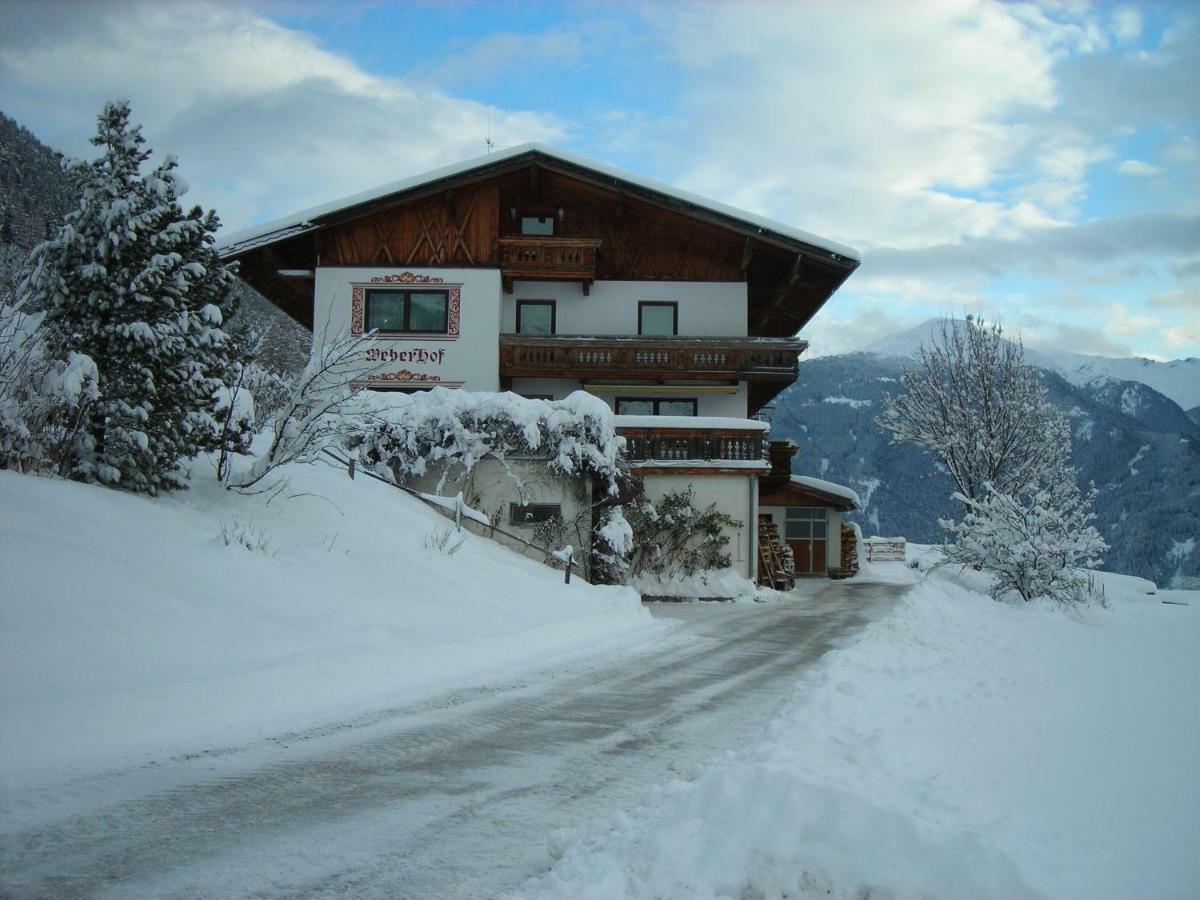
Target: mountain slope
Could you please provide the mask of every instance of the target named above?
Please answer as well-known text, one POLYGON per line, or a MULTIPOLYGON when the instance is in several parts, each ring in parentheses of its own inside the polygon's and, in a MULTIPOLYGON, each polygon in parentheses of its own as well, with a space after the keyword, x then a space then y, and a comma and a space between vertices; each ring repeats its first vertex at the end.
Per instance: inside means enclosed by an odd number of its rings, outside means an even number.
MULTIPOLYGON (((1200 430, 1171 400, 1134 381, 1076 386, 1054 372, 1043 372, 1052 402, 1070 416, 1073 429, 1073 452, 1083 486, 1092 481, 1101 490, 1096 502, 1097 524, 1111 546, 1105 569, 1139 575, 1161 583, 1200 584, 1200 554, 1194 551, 1194 539, 1200 532, 1200 430)), ((911 445, 893 445, 874 423, 884 394, 900 390, 899 378, 911 361, 894 356, 859 353, 811 360, 801 364, 799 380, 776 399, 772 420, 772 437, 796 440, 800 450, 793 462, 794 470, 847 484, 858 491, 867 508, 857 516, 867 533, 902 535, 919 542, 938 542, 943 538, 937 519, 958 516, 958 506, 949 499, 952 484, 934 457, 911 445)))
MULTIPOLYGON (((1200 405, 1200 358, 1189 358, 1164 362, 1140 358, 1112 358, 1026 346, 1025 353, 1030 364, 1057 372, 1074 385, 1081 386, 1110 380, 1139 382, 1152 388, 1186 410, 1200 405)), ((932 343, 939 334, 941 319, 930 319, 907 331, 880 340, 866 347, 863 352, 905 358, 915 356, 922 346, 932 343)))

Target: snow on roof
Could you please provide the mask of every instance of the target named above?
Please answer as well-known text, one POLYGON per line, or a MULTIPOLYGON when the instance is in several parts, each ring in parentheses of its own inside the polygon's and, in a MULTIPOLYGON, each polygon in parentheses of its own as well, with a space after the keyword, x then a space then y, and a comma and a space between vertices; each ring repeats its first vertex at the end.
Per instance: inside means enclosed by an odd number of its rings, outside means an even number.
POLYGON ((747 224, 855 261, 861 260, 857 250, 780 222, 649 179, 638 176, 599 162, 538 143, 526 143, 386 184, 382 186, 227 235, 218 242, 217 249, 224 254, 242 251, 258 245, 268 244, 318 227, 312 220, 349 208, 498 163, 530 153, 536 153, 616 179, 637 187, 741 221, 747 224))
POLYGON ((695 429, 731 429, 766 432, 770 429, 769 423, 750 419, 730 417, 674 416, 647 415, 615 415, 614 420, 615 428, 695 429))
POLYGON ((855 509, 862 509, 863 505, 859 495, 851 488, 821 479, 809 476, 792 475, 790 479, 791 483, 822 493, 843 499, 851 503, 855 509))

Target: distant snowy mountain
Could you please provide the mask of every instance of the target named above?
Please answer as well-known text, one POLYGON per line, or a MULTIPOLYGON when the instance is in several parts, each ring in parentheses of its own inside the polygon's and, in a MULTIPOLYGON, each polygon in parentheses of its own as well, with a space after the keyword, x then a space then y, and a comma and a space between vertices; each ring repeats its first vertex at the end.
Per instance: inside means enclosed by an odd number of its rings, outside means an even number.
MULTIPOLYGON (((1200 357, 1161 362, 1138 357, 1112 358, 1052 349, 1026 346, 1025 354, 1030 364, 1056 372, 1078 387, 1109 380, 1143 383, 1172 400, 1185 410, 1200 406, 1200 357)), ((930 319, 907 331, 879 340, 865 347, 863 352, 884 356, 908 358, 916 355, 921 347, 932 342, 938 335, 941 319, 930 319)))

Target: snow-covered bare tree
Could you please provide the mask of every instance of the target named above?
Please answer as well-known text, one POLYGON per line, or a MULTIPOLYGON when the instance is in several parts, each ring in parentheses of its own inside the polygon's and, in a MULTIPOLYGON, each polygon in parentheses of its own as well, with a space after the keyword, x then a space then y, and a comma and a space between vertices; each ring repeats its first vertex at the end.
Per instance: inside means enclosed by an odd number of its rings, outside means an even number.
POLYGON ((76 351, 96 361, 100 392, 69 475, 150 493, 186 485, 180 462, 197 453, 215 447, 221 430, 215 406, 233 347, 221 325, 230 311, 228 299, 234 278, 231 268, 222 265, 213 245, 218 218, 195 207, 185 214, 178 199, 186 190, 170 156, 148 174, 142 168, 151 155, 125 101, 105 105, 93 143, 102 150, 97 160, 76 165, 83 185, 80 203, 52 238, 34 249, 27 291, 34 306, 46 309, 51 346, 59 358, 76 351))
POLYGON ((987 483, 1002 493, 1013 495, 1034 484, 1056 452, 1056 438, 1049 427, 1051 412, 1045 389, 1035 371, 1024 362, 1021 340, 1006 338, 1000 325, 969 316, 963 321, 944 319, 934 342, 920 349, 917 368, 902 375, 903 392, 898 396, 885 395, 877 425, 892 434, 893 443, 912 443, 930 450, 943 462, 958 494, 972 500, 985 497, 987 483))
POLYGON ((1106 545, 1092 524, 1094 489, 1085 494, 1079 490, 1071 457, 1071 429, 1065 416, 1054 410, 1035 371, 1025 363, 1020 342, 1006 339, 1000 326, 969 317, 961 323, 943 319, 938 342, 921 350, 918 370, 903 375, 904 394, 885 398, 878 425, 892 433, 894 442, 911 442, 933 451, 942 460, 957 490, 952 495, 966 507, 962 521, 941 520, 953 539, 945 547, 948 562, 982 569, 993 576, 992 596, 998 599, 1013 591, 1026 600, 1044 596, 1067 602, 1085 598, 1086 579, 1079 568, 1100 564, 1106 545))
POLYGON ((245 490, 254 486, 280 467, 292 463, 312 463, 325 451, 359 429, 358 417, 343 415, 354 394, 352 380, 366 378, 372 370, 363 363, 364 336, 354 335, 347 330, 333 331, 328 320, 320 334, 314 336, 314 347, 308 366, 291 385, 286 399, 281 402, 271 422, 271 443, 266 452, 257 459, 254 466, 234 486, 245 490))

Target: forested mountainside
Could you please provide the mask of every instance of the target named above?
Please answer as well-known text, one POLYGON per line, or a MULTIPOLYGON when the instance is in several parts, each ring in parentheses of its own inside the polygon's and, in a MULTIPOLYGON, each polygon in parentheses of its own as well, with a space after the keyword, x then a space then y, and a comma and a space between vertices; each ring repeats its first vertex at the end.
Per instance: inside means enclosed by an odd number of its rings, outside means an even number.
MULTIPOLYGON (((20 279, 28 252, 54 230, 77 202, 78 187, 68 171, 63 168, 64 157, 39 141, 32 133, 0 112, 0 290, 11 295, 20 279)), ((247 326, 263 337, 259 360, 266 367, 282 372, 299 371, 307 361, 311 338, 310 333, 243 282, 237 281, 240 306, 229 324, 231 328, 247 326)), ((182 160, 180 170, 186 179, 186 160, 182 160)))
MULTIPOLYGON (((1105 380, 1075 386, 1055 372, 1041 370, 1053 402, 1071 417, 1073 446, 1081 486, 1093 481, 1100 492, 1095 504, 1098 527, 1111 546, 1105 568, 1182 586, 1200 586, 1200 555, 1196 546, 1200 528, 1200 427, 1175 402, 1139 382, 1105 380)), ((845 483, 858 491, 867 508, 856 516, 867 534, 901 535, 918 542, 939 542, 943 536, 937 518, 957 516, 960 508, 950 500, 951 482, 934 458, 916 447, 892 444, 874 423, 884 394, 899 392, 899 377, 913 362, 911 358, 858 353, 806 361, 800 366, 800 379, 776 399, 772 415, 772 438, 792 438, 801 447, 793 462, 794 471, 845 483)))

